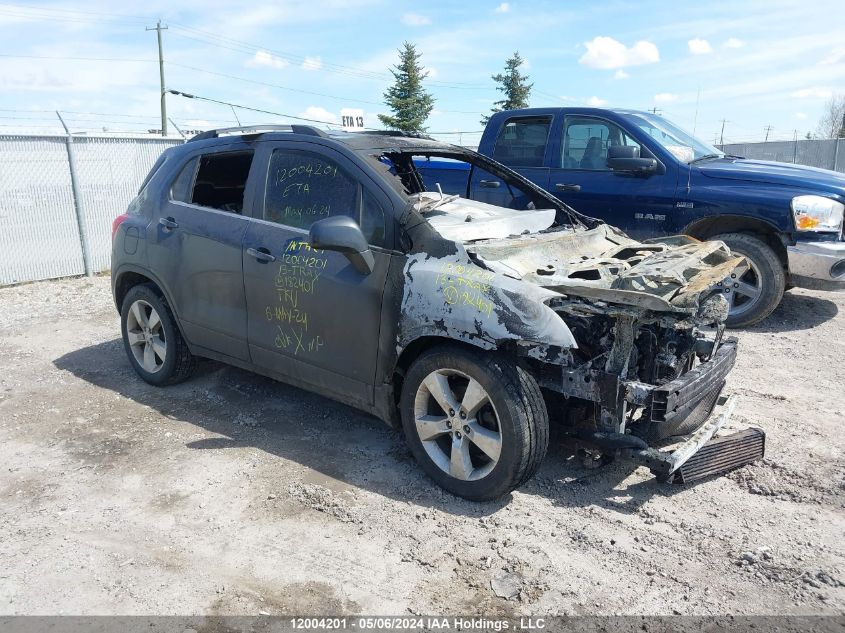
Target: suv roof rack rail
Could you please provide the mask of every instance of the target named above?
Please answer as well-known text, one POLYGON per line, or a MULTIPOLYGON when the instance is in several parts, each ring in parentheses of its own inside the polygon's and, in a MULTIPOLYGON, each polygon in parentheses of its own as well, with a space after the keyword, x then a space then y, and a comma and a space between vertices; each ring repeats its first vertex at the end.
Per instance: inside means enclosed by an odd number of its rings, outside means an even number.
POLYGON ((435 140, 431 136, 421 133, 411 132, 407 132, 399 130, 366 130, 364 131, 355 131, 356 134, 373 135, 396 137, 419 138, 417 139, 435 140))
POLYGON ((283 132, 313 136, 326 137, 327 134, 314 126, 293 124, 278 125, 274 124, 259 125, 214 129, 203 132, 190 138, 188 142, 203 140, 225 136, 260 134, 268 132, 283 132))

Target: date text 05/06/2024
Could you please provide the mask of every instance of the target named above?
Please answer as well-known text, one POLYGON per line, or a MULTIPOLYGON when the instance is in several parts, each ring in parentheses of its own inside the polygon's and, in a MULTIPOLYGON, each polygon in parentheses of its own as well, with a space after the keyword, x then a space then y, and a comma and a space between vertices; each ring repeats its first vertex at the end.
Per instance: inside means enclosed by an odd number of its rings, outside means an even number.
POLYGON ((438 617, 434 616, 368 617, 359 617, 354 618, 340 617, 295 617, 290 619, 291 629, 296 630, 326 631, 331 630, 385 631, 449 630, 473 631, 544 630, 546 625, 544 618, 521 617, 517 619, 493 619, 481 617, 438 617))

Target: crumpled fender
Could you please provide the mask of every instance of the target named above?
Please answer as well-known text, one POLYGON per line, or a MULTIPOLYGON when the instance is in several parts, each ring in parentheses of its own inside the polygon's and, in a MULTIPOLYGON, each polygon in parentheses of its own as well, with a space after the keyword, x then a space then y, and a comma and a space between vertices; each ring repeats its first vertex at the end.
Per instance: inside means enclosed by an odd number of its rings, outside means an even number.
POLYGON ((409 255, 404 268, 404 285, 398 339, 399 353, 414 340, 424 336, 437 336, 460 340, 487 349, 494 349, 506 341, 526 342, 566 349, 577 348, 577 344, 569 328, 559 315, 542 302, 560 294, 533 284, 516 280, 477 266, 466 256, 463 247, 458 247, 458 253, 436 257, 423 253, 409 255))

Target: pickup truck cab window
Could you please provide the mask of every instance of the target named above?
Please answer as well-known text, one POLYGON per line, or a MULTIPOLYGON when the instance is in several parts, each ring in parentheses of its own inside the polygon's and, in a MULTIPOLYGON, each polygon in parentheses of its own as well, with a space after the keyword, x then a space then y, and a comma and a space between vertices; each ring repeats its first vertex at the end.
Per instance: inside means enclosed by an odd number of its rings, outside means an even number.
POLYGON ((580 169, 609 171, 607 164, 608 148, 613 145, 630 146, 640 148, 640 144, 635 141, 618 126, 606 120, 589 117, 567 117, 562 146, 561 166, 565 169, 580 169))
POLYGON ((516 117, 506 121, 498 135, 493 154, 494 159, 506 165, 513 167, 542 167, 552 121, 552 117, 516 117))
POLYGON ((277 149, 271 154, 263 216, 265 220, 307 231, 314 222, 328 217, 339 216, 350 217, 358 222, 370 244, 382 246, 384 239, 384 212, 372 195, 367 192, 360 182, 336 162, 325 156, 305 151, 285 149, 277 149))

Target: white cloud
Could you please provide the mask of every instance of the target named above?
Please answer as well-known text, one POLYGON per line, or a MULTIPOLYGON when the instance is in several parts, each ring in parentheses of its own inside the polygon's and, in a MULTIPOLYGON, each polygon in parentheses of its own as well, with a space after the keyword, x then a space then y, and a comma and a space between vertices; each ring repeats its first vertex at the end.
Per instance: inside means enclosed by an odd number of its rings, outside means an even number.
POLYGON ((629 78, 629 74, 623 70, 619 68, 614 74, 614 79, 616 79, 620 80, 629 78))
POLYGON ((495 13, 506 13, 510 11, 510 4, 507 2, 503 2, 495 9, 495 13))
POLYGON ((678 95, 672 93, 665 92, 654 95, 653 99, 655 103, 664 103, 673 102, 678 99, 678 95))
POLYGON ((298 116, 326 123, 337 123, 339 118, 335 113, 329 111, 322 107, 313 105, 308 107, 305 111, 301 112, 298 116))
POLYGON ((712 48, 710 44, 706 39, 695 38, 688 41, 689 52, 694 55, 708 54, 712 52, 712 48))
POLYGON ((793 115, 794 118, 801 120, 803 120, 807 118, 807 114, 803 112, 795 112, 793 115))
POLYGON ((407 13, 402 16, 401 21, 405 24, 409 26, 425 26, 431 24, 431 19, 428 17, 420 14, 412 13, 407 13))
POLYGON ((725 48, 736 49, 743 47, 745 45, 744 41, 734 37, 731 37, 724 42, 723 45, 725 48))
POLYGON ((822 65, 834 65, 839 63, 845 60, 845 47, 837 47, 832 50, 830 54, 819 62, 822 65))
POLYGON ((264 51, 259 50, 255 53, 254 57, 248 60, 244 65, 251 67, 258 67, 265 66, 279 69, 283 68, 289 64, 286 60, 274 56, 264 51))
POLYGON ((601 107, 607 104, 609 102, 596 96, 593 96, 586 100, 586 104, 592 107, 601 107))
POLYGON ((645 40, 639 41, 629 48, 622 43, 610 37, 598 36, 585 43, 587 52, 579 59, 579 63, 592 68, 607 69, 613 69, 659 62, 659 51, 654 44, 645 40))
POLYGON ((316 57, 306 57, 302 64, 302 68, 305 70, 319 70, 322 66, 322 59, 318 56, 316 57))
POLYGON ((815 86, 803 89, 790 93, 792 97, 805 99, 809 98, 818 99, 827 99, 831 97, 833 93, 831 88, 815 86))

